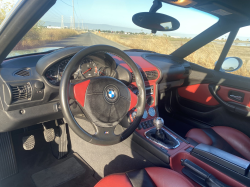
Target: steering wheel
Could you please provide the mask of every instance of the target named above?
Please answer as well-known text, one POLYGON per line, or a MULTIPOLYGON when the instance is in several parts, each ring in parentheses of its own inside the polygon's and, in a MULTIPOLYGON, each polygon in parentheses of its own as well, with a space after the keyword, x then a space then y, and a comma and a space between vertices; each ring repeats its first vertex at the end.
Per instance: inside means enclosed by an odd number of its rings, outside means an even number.
POLYGON ((74 55, 65 68, 60 85, 60 95, 61 107, 65 120, 74 132, 81 138, 89 143, 101 145, 112 145, 121 142, 130 136, 136 129, 140 122, 145 109, 146 97, 144 81, 140 71, 132 59, 122 51, 114 47, 105 45, 95 45, 83 49, 74 55), (114 78, 106 76, 88 78, 76 84, 70 84, 70 76, 75 72, 81 60, 88 56, 100 52, 104 52, 112 54, 121 58, 133 71, 139 92, 138 97, 122 82, 114 78), (69 102, 70 98, 77 102, 85 115, 95 128, 96 133, 92 135, 87 132, 78 124, 73 115, 70 108, 69 102), (122 133, 119 135, 115 135, 114 131, 116 127, 129 111, 135 107, 137 108, 137 114, 131 125, 122 133))

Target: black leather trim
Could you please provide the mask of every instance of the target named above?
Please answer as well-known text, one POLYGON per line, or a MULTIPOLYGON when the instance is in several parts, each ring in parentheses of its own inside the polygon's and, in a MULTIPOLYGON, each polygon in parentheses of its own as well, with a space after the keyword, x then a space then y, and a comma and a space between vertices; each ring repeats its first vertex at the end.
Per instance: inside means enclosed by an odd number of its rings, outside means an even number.
POLYGON ((210 159, 200 155, 201 154, 193 153, 191 155, 206 163, 212 167, 218 170, 232 178, 241 183, 247 186, 249 186, 250 182, 250 178, 247 177, 242 175, 237 172, 235 172, 235 171, 228 168, 212 160, 210 160, 210 159))
POLYGON ((131 183, 133 187, 156 187, 156 186, 148 174, 144 169, 140 170, 139 170, 128 172, 126 174, 131 183))
POLYGON ((215 147, 203 144, 200 144, 194 148, 191 153, 191 155, 197 155, 197 154, 218 164, 231 170, 235 171, 240 174, 242 175, 246 175, 248 172, 250 166, 250 162, 246 160, 240 158, 232 154, 226 152, 220 149, 216 148, 215 147))
POLYGON ((229 144, 218 134, 211 128, 206 128, 208 129, 202 129, 209 137, 212 141, 213 142, 211 146, 218 148, 224 151, 232 154, 245 159, 240 153, 239 153, 229 144))

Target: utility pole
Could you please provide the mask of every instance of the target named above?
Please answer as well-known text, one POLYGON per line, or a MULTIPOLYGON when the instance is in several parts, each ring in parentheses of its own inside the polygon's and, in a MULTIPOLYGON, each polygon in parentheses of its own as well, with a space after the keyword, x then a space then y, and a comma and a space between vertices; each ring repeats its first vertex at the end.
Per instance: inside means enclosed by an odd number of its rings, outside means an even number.
POLYGON ((82 21, 82 28, 80 29, 84 30, 83 25, 83 19, 82 21))
POLYGON ((63 30, 64 26, 63 16, 63 14, 61 17, 61 27, 63 30))
POLYGON ((75 22, 74 9, 74 0, 72 0, 73 7, 72 5, 73 9, 73 29, 75 29, 75 22))
POLYGON ((72 16, 70 16, 70 28, 73 29, 73 27, 72 16))

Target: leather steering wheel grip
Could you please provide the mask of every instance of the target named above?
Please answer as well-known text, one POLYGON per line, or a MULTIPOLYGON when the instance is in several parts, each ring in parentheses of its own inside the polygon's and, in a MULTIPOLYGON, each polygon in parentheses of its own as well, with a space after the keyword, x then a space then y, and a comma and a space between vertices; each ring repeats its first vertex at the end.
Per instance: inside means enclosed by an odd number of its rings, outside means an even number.
POLYGON ((144 80, 142 76, 140 71, 135 63, 127 54, 120 50, 114 47, 106 45, 95 45, 83 49, 74 55, 71 59, 67 65, 65 69, 61 80, 60 87, 59 91, 60 95, 61 108, 65 119, 68 124, 71 128, 79 137, 88 142, 93 144, 104 145, 112 145, 120 142, 124 140, 130 136, 135 130, 139 124, 143 115, 145 108, 146 98, 146 94, 144 80), (96 125, 92 122, 96 129, 98 129, 99 133, 103 133, 99 136, 90 134, 80 127, 80 126, 75 119, 70 109, 69 102, 69 98, 72 98, 72 93, 69 91, 72 90, 72 86, 70 84, 70 79, 71 75, 75 72, 81 60, 89 55, 93 54, 99 52, 104 52, 112 54, 119 57, 130 67, 134 74, 139 93, 137 101, 137 116, 132 123, 122 134, 118 135, 112 134, 107 135, 108 138, 106 138, 105 132, 109 132, 105 129, 110 130, 112 127, 101 127, 96 125))

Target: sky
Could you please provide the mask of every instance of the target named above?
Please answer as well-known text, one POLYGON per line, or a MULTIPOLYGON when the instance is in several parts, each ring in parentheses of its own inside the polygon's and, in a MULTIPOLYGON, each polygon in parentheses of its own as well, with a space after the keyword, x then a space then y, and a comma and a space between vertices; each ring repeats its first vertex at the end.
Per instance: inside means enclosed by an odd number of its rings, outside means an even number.
MULTIPOLYGON (((75 22, 78 23, 79 22, 97 24, 106 24, 114 26, 126 27, 129 28, 140 29, 139 27, 133 24, 132 19, 133 15, 139 12, 148 12, 154 0, 74 0, 75 18, 75 22)), ((180 21, 180 28, 175 32, 187 34, 192 34, 196 35, 200 33, 218 21, 218 18, 209 14, 202 12, 192 8, 183 8, 163 3, 163 7, 156 12, 166 14, 175 18, 180 21)), ((43 16, 42 21, 61 22, 61 16, 63 15, 64 19, 64 23, 70 23, 70 18, 73 14, 72 0, 57 0, 56 4, 43 16)), ((250 37, 250 26, 240 29, 238 36, 250 37)), ((171 32, 163 32, 168 35, 171 35, 171 32)), ((18 0, 8 0, 12 2, 16 2, 18 0)))
MULTIPOLYGON (((138 29, 138 26, 134 25, 132 21, 132 16, 139 12, 148 12, 154 0, 88 0, 74 0, 74 4, 76 13, 75 20, 81 22, 88 23, 101 24, 105 24, 123 27, 138 29)), ((163 7, 157 12, 172 16, 179 20, 181 24, 180 29, 179 27, 178 32, 189 34, 197 34, 201 32, 219 20, 216 17, 205 14, 192 9, 181 8, 163 3, 163 7), (206 22, 203 20, 206 19, 206 22)), ((72 0, 58 0, 54 6, 50 9, 42 19, 42 20, 46 21, 61 22, 61 15, 64 15, 64 22, 70 22, 70 16, 73 16, 72 0)))

